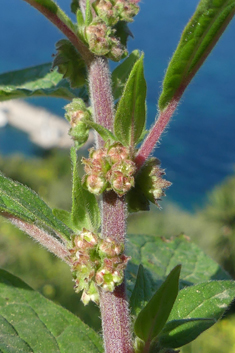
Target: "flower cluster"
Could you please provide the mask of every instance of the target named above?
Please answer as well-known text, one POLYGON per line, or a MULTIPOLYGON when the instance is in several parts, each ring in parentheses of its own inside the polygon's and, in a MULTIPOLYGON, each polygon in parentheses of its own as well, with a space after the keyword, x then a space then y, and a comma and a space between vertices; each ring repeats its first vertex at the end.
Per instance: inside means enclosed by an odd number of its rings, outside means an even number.
POLYGON ((99 55, 107 55, 107 57, 115 61, 118 61, 127 56, 127 52, 126 48, 122 45, 120 41, 115 35, 115 30, 110 27, 101 19, 98 17, 92 21, 90 25, 86 27, 85 32, 85 37, 90 49, 94 54, 99 55))
POLYGON ((137 4, 138 0, 96 0, 93 5, 94 8, 99 18, 101 18, 107 25, 112 26, 114 25, 119 21, 133 22, 133 18, 139 11, 139 7, 137 4))
POLYGON ((154 203, 159 207, 160 207, 158 203, 165 194, 164 189, 168 188, 172 183, 162 178, 165 174, 164 170, 160 168, 160 162, 157 158, 153 157, 147 161, 137 177, 136 183, 143 193, 148 200, 154 203))
POLYGON ((124 270, 128 262, 129 258, 123 254, 124 248, 124 244, 119 244, 110 238, 102 239, 97 235, 85 229, 78 235, 74 235, 72 241, 72 248, 69 250, 70 252, 71 269, 75 283, 75 291, 78 292, 83 291, 81 299, 85 305, 91 300, 97 303, 99 302, 99 288, 102 288, 103 290, 112 292, 116 287, 122 283, 124 276, 124 270))
MULTIPOLYGON (((127 51, 121 40, 117 34, 117 30, 115 27, 119 21, 126 22, 132 22, 134 16, 139 12, 139 7, 137 4, 138 0, 96 0, 92 5, 95 12, 92 22, 84 28, 84 38, 92 52, 97 55, 105 55, 109 58, 115 61, 119 61, 127 55, 127 51)), ((129 32, 123 27, 123 31, 127 33, 128 37, 129 32)))
POLYGON ((114 143, 113 145, 96 150, 91 148, 88 160, 83 157, 82 162, 85 166, 84 169, 86 174, 83 178, 83 186, 92 193, 98 195, 107 190, 113 190, 120 196, 126 194, 134 185, 134 175, 136 171, 135 163, 130 158, 129 148, 119 143, 114 143))
POLYGON ((86 106, 83 100, 79 98, 76 98, 69 104, 65 106, 66 113, 65 116, 66 118, 69 122, 71 126, 70 131, 69 129, 69 134, 72 138, 77 146, 78 147, 85 143, 87 140, 89 136, 89 128, 86 123, 85 120, 87 120, 91 119, 91 112, 86 106))
POLYGON ((155 202, 158 206, 159 208, 159 205, 157 201, 161 200, 161 197, 165 196, 165 192, 164 189, 168 188, 172 183, 164 179, 163 180, 163 175, 165 175, 165 171, 160 168, 160 162, 157 158, 153 158, 154 162, 152 169, 149 175, 152 184, 148 192, 152 195, 155 202))

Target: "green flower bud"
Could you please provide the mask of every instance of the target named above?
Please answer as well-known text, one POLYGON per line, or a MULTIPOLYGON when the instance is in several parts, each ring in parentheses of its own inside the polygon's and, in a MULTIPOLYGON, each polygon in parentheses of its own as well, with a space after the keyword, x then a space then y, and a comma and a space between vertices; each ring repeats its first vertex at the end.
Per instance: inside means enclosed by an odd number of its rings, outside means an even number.
POLYGON ((113 257, 121 254, 124 250, 124 244, 115 242, 115 241, 109 238, 108 238, 100 241, 99 246, 99 254, 101 258, 108 257, 113 257))
POLYGON ((128 51, 126 49, 121 43, 119 39, 115 37, 110 37, 111 42, 110 45, 110 50, 108 54, 107 53, 108 58, 114 61, 119 61, 124 58, 128 55, 128 51))
POLYGON ((66 119, 70 122, 71 126, 74 127, 83 119, 91 119, 91 115, 90 111, 86 106, 86 105, 83 100, 79 98, 76 98, 72 100, 72 102, 65 106, 66 113, 65 114, 66 119))
POLYGON ((90 25, 86 27, 85 32, 86 39, 89 46, 89 48, 94 54, 102 56, 108 54, 109 50, 110 52, 111 45, 109 37, 111 30, 105 23, 105 22, 98 18, 96 18, 90 25))
POLYGON ((100 195, 106 188, 107 186, 107 182, 105 179, 105 178, 95 175, 86 175, 83 179, 82 183, 85 188, 90 192, 96 195, 100 195))
POLYGON ((114 164, 121 161, 126 160, 130 158, 130 153, 129 148, 124 146, 120 143, 114 143, 113 146, 112 144, 108 150, 108 156, 109 156, 112 163, 114 164))
POLYGON ((132 176, 125 176, 122 172, 118 171, 113 171, 108 175, 108 179, 110 183, 112 189, 120 196, 122 196, 128 192, 134 185, 134 177, 132 176))
POLYGON ((99 293, 97 287, 94 282, 91 282, 88 289, 84 290, 81 299, 85 306, 86 305, 91 301, 96 302, 94 303, 99 304, 99 293))
POLYGON ((125 0, 116 0, 115 3, 115 8, 118 12, 120 20, 127 22, 133 22, 133 17, 138 14, 139 10, 139 6, 134 2, 125 0))
POLYGON ((119 18, 118 14, 118 10, 115 8, 110 0, 96 0, 93 4, 93 6, 99 18, 101 18, 108 26, 112 26, 116 24, 118 22, 119 18))

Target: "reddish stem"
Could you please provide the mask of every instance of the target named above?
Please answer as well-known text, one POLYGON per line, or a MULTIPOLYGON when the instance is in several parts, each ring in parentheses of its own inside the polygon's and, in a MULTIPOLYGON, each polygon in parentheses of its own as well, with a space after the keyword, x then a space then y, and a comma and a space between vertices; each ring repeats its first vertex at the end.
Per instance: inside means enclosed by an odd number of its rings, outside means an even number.
MULTIPOLYGON (((90 92, 90 96, 92 104, 94 117, 95 121, 99 124, 112 131, 113 127, 113 99, 111 89, 111 82, 107 59, 103 57, 96 57, 91 63, 88 68, 89 74, 90 92)), ((103 146, 104 142, 98 134, 97 139, 97 149, 103 146)))
POLYGON ((102 318, 103 328, 103 335, 106 353, 133 353, 133 344, 132 339, 130 333, 130 320, 128 319, 129 313, 126 299, 125 294, 125 283, 116 288, 113 293, 107 292, 101 292, 100 296, 100 300, 101 304, 100 306, 102 318))
POLYGON ((147 137, 141 146, 138 152, 136 157, 135 162, 137 166, 137 169, 140 169, 147 159, 151 154, 152 153, 157 142, 158 142, 161 135, 167 125, 175 110, 178 104, 180 97, 177 99, 173 99, 168 105, 165 110, 161 112, 157 120, 149 133, 147 137))
MULTIPOLYGON (((130 318, 126 296, 125 283, 117 287, 113 293, 100 291, 100 303, 105 351, 107 353, 133 353, 133 346, 131 330, 130 318)), ((113 130, 113 120, 114 116, 113 107, 113 99, 111 89, 111 82, 107 59, 101 57, 97 57, 91 63, 88 68, 89 75, 90 93, 94 117, 95 121, 111 131, 113 130)), ((102 234, 103 238, 110 237, 119 242, 124 243, 126 232, 126 206, 124 197, 118 197, 116 193, 111 191, 104 193, 101 207, 102 211, 102 234)), ((97 136, 96 144, 98 148, 102 147, 104 142, 100 136, 97 136)))
POLYGON ((91 61, 94 56, 88 49, 85 45, 69 27, 58 17, 56 13, 54 13, 39 3, 34 0, 23 0, 25 1, 35 8, 40 12, 58 28, 70 41, 79 52, 82 56, 85 61, 87 62, 91 61))
POLYGON ((35 225, 24 221, 16 217, 6 213, 1 214, 5 217, 13 224, 18 228, 29 235, 42 245, 49 251, 67 263, 70 264, 69 260, 68 259, 70 255, 70 254, 65 244, 61 242, 35 225))

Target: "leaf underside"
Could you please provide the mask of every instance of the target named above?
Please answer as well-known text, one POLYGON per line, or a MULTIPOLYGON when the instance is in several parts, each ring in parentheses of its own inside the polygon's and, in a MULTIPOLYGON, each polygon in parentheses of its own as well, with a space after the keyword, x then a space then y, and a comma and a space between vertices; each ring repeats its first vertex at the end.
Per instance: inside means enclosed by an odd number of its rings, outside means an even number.
POLYGON ((0 173, 0 212, 6 213, 16 217, 29 223, 34 223, 38 227, 43 229, 53 235, 57 236, 58 233, 68 239, 70 238, 70 230, 58 219, 53 215, 52 211, 38 195, 33 191, 19 183, 10 179, 6 177, 0 173))
POLYGON ((162 111, 174 97, 180 96, 190 81, 196 73, 211 51, 233 17, 235 12, 235 0, 201 0, 193 16, 188 23, 183 32, 177 48, 170 62, 164 79, 162 92, 159 101, 159 107, 162 111))
POLYGON ((146 297, 145 304, 150 298, 165 279, 168 273, 177 265, 181 263, 182 265, 180 280, 180 289, 192 285, 211 280, 228 280, 232 278, 214 261, 203 252, 198 246, 191 242, 189 240, 186 236, 182 235, 173 239, 168 239, 166 240, 158 237, 143 235, 128 235, 128 240, 126 247, 127 255, 132 257, 127 268, 127 291, 128 297, 131 297, 137 275, 138 269, 140 262, 144 267, 144 272, 148 272, 149 280, 148 279, 149 288, 146 293, 148 294, 146 297))
POLYGON ((18 278, 3 270, 0 271, 0 351, 6 353, 73 353, 78 351, 82 353, 103 353, 102 340, 92 329, 87 326, 77 317, 65 309, 44 298, 42 295, 32 289, 18 278))
POLYGON ((80 89, 71 89, 69 82, 65 79, 63 79, 63 75, 59 73, 56 70, 52 71, 51 70, 52 63, 48 63, 40 65, 20 70, 10 72, 6 73, 0 75, 0 101, 19 98, 40 97, 46 96, 47 97, 53 97, 62 98, 70 100, 76 97, 80 97, 86 99, 87 95, 85 87, 83 87, 80 89))

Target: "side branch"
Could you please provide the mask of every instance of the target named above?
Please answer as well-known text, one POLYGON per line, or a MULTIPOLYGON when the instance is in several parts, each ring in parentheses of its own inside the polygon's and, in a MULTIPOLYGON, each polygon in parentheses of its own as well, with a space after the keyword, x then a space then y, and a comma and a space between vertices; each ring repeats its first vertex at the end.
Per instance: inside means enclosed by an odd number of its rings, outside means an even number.
POLYGON ((140 169, 151 154, 152 153, 157 142, 158 142, 161 135, 164 130, 165 129, 177 106, 179 101, 179 99, 173 99, 168 105, 165 110, 161 112, 153 127, 152 128, 147 137, 141 146, 137 154, 135 161, 138 170, 139 169, 140 169))
POLYGON ((10 221, 15 226, 29 235, 43 246, 49 251, 61 259, 65 262, 69 264, 68 258, 70 254, 68 250, 64 244, 52 236, 36 226, 36 225, 26 222, 16 217, 6 213, 2 214, 2 215, 10 221))
POLYGON ((94 56, 84 44, 70 28, 61 20, 57 14, 49 10, 42 5, 38 3, 34 0, 23 0, 25 1, 40 12, 58 28, 70 41, 79 52, 82 56, 84 60, 88 63, 91 61, 94 56))

